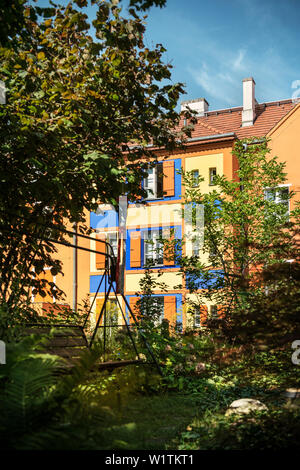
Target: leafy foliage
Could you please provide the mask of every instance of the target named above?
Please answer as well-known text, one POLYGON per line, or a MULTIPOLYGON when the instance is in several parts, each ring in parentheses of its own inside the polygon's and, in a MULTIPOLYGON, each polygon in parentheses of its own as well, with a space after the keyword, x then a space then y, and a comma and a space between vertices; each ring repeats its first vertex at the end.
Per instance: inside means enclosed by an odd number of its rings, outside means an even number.
MULTIPOLYGON (((0 106, 0 172, 1 176, 0 217, 2 254, 0 261, 1 274, 3 281, 0 294, 13 313, 19 299, 25 295, 28 285, 34 282, 31 272, 41 273, 45 265, 58 272, 62 269, 59 260, 52 259, 55 248, 54 242, 63 238, 59 231, 69 219, 71 223, 84 223, 84 211, 94 209, 99 200, 117 205, 119 195, 127 192, 131 199, 142 193, 140 182, 149 158, 155 156, 150 147, 163 147, 168 150, 174 148, 178 138, 183 139, 185 131, 175 132, 180 117, 175 108, 184 85, 171 83, 171 65, 163 63, 164 47, 158 44, 152 51, 144 43, 145 21, 138 11, 147 9, 153 4, 163 6, 164 1, 133 1, 128 15, 122 16, 121 2, 101 0, 97 3, 96 16, 90 25, 84 10, 88 1, 69 1, 66 6, 53 5, 43 8, 31 5, 25 7, 22 34, 17 34, 0 49, 1 64, 0 79, 4 81, 7 93, 7 104, 0 106)), ((36 289, 41 286, 36 277, 36 289)), ((54 286, 46 285, 51 293, 54 286)))
POLYGON ((90 402, 95 399, 95 392, 92 386, 82 386, 86 376, 94 365, 99 355, 97 349, 85 353, 69 375, 61 375, 63 360, 59 357, 43 353, 43 344, 47 342, 47 337, 42 338, 36 335, 31 335, 18 342, 7 343, 7 364, 1 366, 0 375, 1 408, 0 419, 1 449, 63 449, 74 448, 74 441, 77 448, 94 448, 95 442, 90 439, 90 427, 91 411, 94 422, 103 419, 103 414, 97 412, 90 407, 90 402))
POLYGON ((0 40, 0 46, 5 45, 10 41, 8 40, 21 32, 24 25, 24 12, 26 0, 15 0, 12 2, 9 0, 1 0, 0 5, 0 19, 1 23, 0 40))
MULTIPOLYGON (((294 192, 281 192, 280 202, 274 197, 281 185, 285 183, 284 163, 279 163, 275 157, 269 157, 268 141, 258 142, 256 138, 236 142, 233 152, 233 157, 238 168, 232 180, 224 176, 217 175, 214 180, 216 186, 207 194, 201 193, 201 177, 197 188, 193 182, 191 174, 182 174, 186 186, 185 202, 195 205, 201 205, 204 209, 204 237, 199 256, 185 256, 180 259, 181 271, 185 274, 186 286, 194 296, 193 305, 199 310, 203 304, 212 303, 222 308, 221 319, 218 324, 231 340, 246 341, 257 333, 280 331, 285 323, 285 332, 288 332, 299 314, 297 303, 299 288, 297 272, 299 260, 299 247, 297 240, 299 233, 299 205, 294 202, 294 209, 288 213, 287 209, 294 197, 294 192), (286 260, 293 260, 295 276, 287 275, 286 260), (272 311, 275 296, 277 300, 277 307, 272 311), (277 275, 269 274, 276 271, 277 275)), ((200 238, 199 228, 195 228, 194 236, 200 238)))
POLYGON ((145 267, 144 275, 139 282, 140 291, 136 293, 139 297, 136 306, 136 312, 142 328, 148 330, 146 331, 151 332, 155 326, 160 322, 160 318, 162 313, 161 305, 153 300, 154 290, 167 291, 167 287, 165 283, 158 279, 164 274, 158 270, 153 276, 152 266, 150 262, 148 262, 145 267))

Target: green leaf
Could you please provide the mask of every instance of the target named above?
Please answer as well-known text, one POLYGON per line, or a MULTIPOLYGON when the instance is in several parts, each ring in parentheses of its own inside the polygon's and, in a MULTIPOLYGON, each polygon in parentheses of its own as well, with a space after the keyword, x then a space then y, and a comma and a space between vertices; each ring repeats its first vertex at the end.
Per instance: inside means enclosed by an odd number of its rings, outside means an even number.
POLYGON ((42 99, 45 95, 45 92, 42 90, 39 91, 34 93, 34 97, 38 99, 42 99))

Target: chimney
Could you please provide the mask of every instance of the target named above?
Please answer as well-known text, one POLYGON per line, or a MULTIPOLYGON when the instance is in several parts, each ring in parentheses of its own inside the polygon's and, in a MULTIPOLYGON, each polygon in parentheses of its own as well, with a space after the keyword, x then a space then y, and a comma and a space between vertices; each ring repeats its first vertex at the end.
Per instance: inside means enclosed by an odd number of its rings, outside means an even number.
POLYGON ((254 122, 256 116, 255 111, 255 105, 256 101, 255 98, 255 80, 251 77, 249 78, 243 79, 243 100, 242 123, 242 127, 248 126, 252 126, 254 122))
POLYGON ((206 100, 205 98, 200 98, 193 100, 183 101, 181 104, 181 112, 187 110, 187 106, 192 110, 197 112, 197 116, 204 116, 208 111, 209 104, 206 100))

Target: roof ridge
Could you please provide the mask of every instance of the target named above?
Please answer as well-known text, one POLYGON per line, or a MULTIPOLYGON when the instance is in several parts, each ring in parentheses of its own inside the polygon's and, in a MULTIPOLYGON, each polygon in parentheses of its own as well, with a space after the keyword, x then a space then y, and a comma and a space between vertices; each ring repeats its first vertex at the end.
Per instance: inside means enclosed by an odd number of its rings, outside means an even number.
MULTIPOLYGON (((207 110, 206 115, 213 115, 217 113, 219 114, 227 112, 228 113, 243 110, 243 106, 237 106, 235 107, 224 108, 213 110, 208 111, 207 110)), ((272 101, 266 102, 256 103, 256 106, 263 106, 267 105, 267 106, 271 105, 282 104, 288 104, 292 102, 292 98, 287 98, 285 99, 272 101)))

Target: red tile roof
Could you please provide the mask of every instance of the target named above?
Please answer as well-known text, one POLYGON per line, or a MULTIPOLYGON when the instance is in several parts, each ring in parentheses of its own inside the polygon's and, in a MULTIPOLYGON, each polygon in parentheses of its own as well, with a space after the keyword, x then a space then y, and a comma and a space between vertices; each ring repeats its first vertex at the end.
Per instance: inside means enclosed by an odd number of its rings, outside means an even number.
POLYGON ((194 129, 192 133, 192 138, 203 137, 215 135, 220 135, 234 132, 236 136, 240 139, 251 137, 261 137, 266 135, 295 105, 291 99, 287 100, 266 103, 256 104, 256 118, 252 126, 242 127, 242 107, 232 108, 207 112, 205 116, 197 118, 197 124, 194 125, 194 129))

